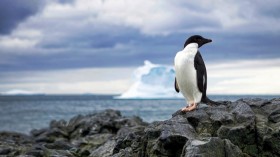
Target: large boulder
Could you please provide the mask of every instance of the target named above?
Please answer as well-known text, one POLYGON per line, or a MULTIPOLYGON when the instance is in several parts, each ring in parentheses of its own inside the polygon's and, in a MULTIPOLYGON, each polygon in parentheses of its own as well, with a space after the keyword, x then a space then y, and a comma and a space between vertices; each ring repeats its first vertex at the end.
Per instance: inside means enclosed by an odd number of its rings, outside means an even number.
POLYGON ((145 129, 145 135, 144 140, 146 147, 145 154, 149 155, 150 156, 163 156, 161 157, 167 156, 165 157, 172 156, 180 156, 182 152, 182 150, 186 142, 190 139, 194 139, 196 135, 196 133, 193 127, 189 124, 187 120, 182 118, 183 117, 178 117, 162 122, 157 122, 153 123, 145 129))

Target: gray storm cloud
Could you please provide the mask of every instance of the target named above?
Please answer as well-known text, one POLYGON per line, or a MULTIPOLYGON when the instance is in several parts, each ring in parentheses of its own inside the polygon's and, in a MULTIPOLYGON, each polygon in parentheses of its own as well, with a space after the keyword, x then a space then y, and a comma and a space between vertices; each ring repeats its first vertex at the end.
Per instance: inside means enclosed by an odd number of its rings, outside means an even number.
POLYGON ((207 61, 214 62, 227 59, 278 58, 280 46, 277 42, 280 38, 280 17, 279 13, 280 7, 277 1, 257 1, 253 3, 246 1, 228 1, 204 0, 199 3, 195 1, 146 1, 145 4, 142 0, 128 1, 122 0, 118 1, 112 0, 82 0, 70 1, 64 0, 58 1, 52 0, 48 1, 18 0, 11 1, 3 0, 0 4, 0 15, 1 19, 0 30, 0 71, 35 70, 67 69, 89 67, 135 66, 142 64, 143 60, 149 59, 157 63, 169 64, 177 51, 182 48, 185 39, 190 35, 199 34, 212 38, 214 42, 208 46, 206 53, 201 50, 207 61))

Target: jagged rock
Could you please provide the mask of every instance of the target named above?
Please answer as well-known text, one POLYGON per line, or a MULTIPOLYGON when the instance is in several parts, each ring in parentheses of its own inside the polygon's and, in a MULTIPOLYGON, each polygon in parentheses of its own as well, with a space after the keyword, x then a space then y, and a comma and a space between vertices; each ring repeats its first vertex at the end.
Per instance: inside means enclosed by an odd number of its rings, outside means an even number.
POLYGON ((91 157, 104 157, 113 155, 113 151, 116 144, 116 141, 114 140, 110 140, 108 141, 103 145, 92 151, 90 155, 88 156, 91 157))
POLYGON ((162 122, 156 122, 152 124, 145 129, 146 147, 145 153, 150 155, 148 156, 180 156, 180 155, 182 151, 183 147, 188 140, 191 139, 195 138, 195 131, 193 127, 188 123, 186 119, 185 120, 181 117, 177 117, 175 118, 173 117, 172 119, 162 122))
POLYGON ((58 140, 53 143, 49 143, 45 144, 45 147, 49 149, 64 150, 69 150, 74 147, 74 146, 67 142, 67 141, 58 140))
POLYGON ((55 120, 52 120, 50 123, 50 128, 54 128, 65 129, 66 125, 67 127, 67 122, 64 120, 57 120, 59 121, 55 120))
POLYGON ((116 139, 116 144, 113 151, 114 154, 118 153, 121 151, 123 154, 123 150, 127 149, 126 150, 125 152, 129 150, 130 154, 134 156, 144 156, 141 154, 143 154, 142 139, 144 135, 144 131, 145 127, 141 126, 136 126, 138 127, 124 127, 118 131, 116 139))
POLYGON ((270 113, 268 117, 268 120, 274 123, 276 123, 280 121, 280 105, 279 107, 270 113))
POLYGON ((49 150, 44 156, 59 157, 77 157, 78 155, 77 154, 73 154, 71 151, 67 150, 49 150))
POLYGON ((30 150, 26 152, 26 156, 27 155, 38 157, 43 157, 44 155, 44 151, 40 150, 30 150))
POLYGON ((45 128, 41 129, 35 129, 31 130, 30 134, 34 137, 38 137, 39 136, 49 130, 47 129, 49 128, 45 128))
POLYGON ((228 140, 227 139, 223 140, 217 137, 209 137, 211 138, 200 139, 202 140, 196 139, 190 140, 185 144, 184 149, 181 156, 184 157, 194 157, 198 156, 203 157, 226 157, 224 156, 231 157, 243 157, 243 153, 242 152, 238 147, 234 145, 228 140))
POLYGON ((0 148, 0 155, 5 155, 9 154, 12 150, 11 148, 7 147, 2 147, 4 148, 0 148))
POLYGON ((121 151, 111 156, 112 157, 131 157, 142 156, 144 155, 137 155, 133 154, 133 152, 131 148, 129 147, 128 147, 124 149, 119 150, 121 151))
POLYGON ((150 124, 143 122, 141 118, 137 117, 123 117, 119 111, 110 110, 106 110, 102 112, 85 115, 79 115, 68 121, 62 120, 53 120, 48 128, 39 129, 35 129, 30 132, 30 136, 18 133, 8 132, 0 132, 0 156, 5 156, 32 157, 37 156, 47 157, 51 156, 80 157, 156 157, 174 157, 213 156, 217 157, 222 156, 232 157, 251 156, 267 156, 276 157, 280 156, 280 98, 270 100, 258 99, 241 99, 235 102, 224 102, 219 106, 214 106, 200 105, 199 108, 191 112, 184 113, 179 110, 173 114, 171 119, 163 121, 154 122, 150 124))
POLYGON ((258 153, 256 141, 255 137, 256 135, 256 131, 254 127, 255 126, 250 124, 246 126, 242 125, 241 125, 233 127, 223 126, 218 130, 218 136, 223 139, 228 139, 234 144, 238 146, 240 146, 238 147, 244 151, 242 152, 253 155, 257 155, 258 153))
MULTIPOLYGON (((85 116, 81 116, 75 117, 76 118, 70 120, 69 124, 67 127, 71 134, 71 139, 83 137, 96 134, 103 133, 117 133, 118 130, 125 125, 133 125, 137 125, 138 124, 137 120, 130 120, 130 119, 122 117, 119 111, 107 110, 104 112, 98 113, 90 115, 85 116), (132 121, 136 122, 133 124, 133 122, 132 121)), ((142 122, 140 123, 145 123, 143 122, 142 122)))

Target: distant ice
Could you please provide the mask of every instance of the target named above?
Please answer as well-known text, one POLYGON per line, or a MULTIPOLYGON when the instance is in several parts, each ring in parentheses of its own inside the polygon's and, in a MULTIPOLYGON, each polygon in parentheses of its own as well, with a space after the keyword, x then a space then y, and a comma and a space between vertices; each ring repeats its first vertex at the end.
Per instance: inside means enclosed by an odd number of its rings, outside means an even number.
POLYGON ((3 95, 30 95, 39 94, 37 93, 25 90, 18 89, 14 89, 6 92, 0 93, 3 95))
POLYGON ((167 98, 165 99, 174 98, 182 98, 181 94, 176 93, 174 88, 174 84, 175 72, 172 66, 168 66, 164 65, 154 64, 147 60, 145 61, 144 62, 144 66, 141 66, 136 69, 133 74, 134 79, 134 83, 127 91, 123 93, 118 97, 116 98, 125 99, 142 99, 149 98, 147 99, 167 98))

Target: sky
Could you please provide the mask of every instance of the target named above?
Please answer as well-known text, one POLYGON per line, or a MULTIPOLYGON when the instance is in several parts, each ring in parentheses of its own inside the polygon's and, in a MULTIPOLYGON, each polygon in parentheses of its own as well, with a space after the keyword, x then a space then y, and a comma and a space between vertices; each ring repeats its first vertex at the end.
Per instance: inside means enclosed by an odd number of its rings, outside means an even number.
POLYGON ((0 0, 0 93, 24 92, 28 93, 69 94, 94 93, 102 94, 121 93, 127 90, 133 83, 131 76, 136 67, 142 66, 145 59, 157 64, 173 65, 174 55, 181 50, 186 39, 191 35, 198 34, 213 40, 213 42, 202 47, 201 51, 207 66, 209 83, 208 88, 209 94, 280 94, 280 43, 280 3, 276 0, 269 0, 265 1, 259 0, 252 1, 246 0, 206 0, 194 1, 176 0, 172 1, 162 0, 76 0, 0 0))

